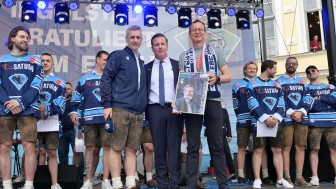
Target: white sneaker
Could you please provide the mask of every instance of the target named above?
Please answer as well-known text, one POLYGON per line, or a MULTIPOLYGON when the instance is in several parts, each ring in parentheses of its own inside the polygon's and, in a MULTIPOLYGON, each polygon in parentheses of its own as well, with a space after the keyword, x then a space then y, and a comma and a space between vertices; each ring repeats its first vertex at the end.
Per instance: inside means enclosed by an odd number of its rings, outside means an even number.
POLYGON ((51 189, 62 189, 62 188, 57 182, 56 184, 51 186, 51 189))
POLYGON ((5 180, 7 181, 3 181, 3 189, 13 189, 11 180, 5 180))
POLYGON ((319 186, 319 178, 316 176, 312 176, 310 182, 311 185, 314 186, 319 186))
POLYGON ((83 185, 80 189, 93 189, 93 187, 92 182, 91 182, 88 180, 86 180, 83 185))
POLYGON ((102 181, 102 185, 101 189, 112 189, 112 187, 109 180, 105 179, 107 180, 102 181))
POLYGON ((34 186, 30 186, 24 185, 22 189, 34 189, 34 186))
POLYGON ((282 178, 281 180, 277 180, 276 184, 276 188, 277 187, 292 188, 295 187, 286 180, 282 178))
POLYGON ((334 184, 336 184, 336 178, 335 176, 334 184))
POLYGON ((16 177, 13 181, 13 183, 17 183, 24 182, 25 181, 25 177, 20 174, 20 175, 16 177))
POLYGON ((254 180, 253 184, 253 188, 261 188, 262 181, 259 179, 255 179, 257 180, 254 180))

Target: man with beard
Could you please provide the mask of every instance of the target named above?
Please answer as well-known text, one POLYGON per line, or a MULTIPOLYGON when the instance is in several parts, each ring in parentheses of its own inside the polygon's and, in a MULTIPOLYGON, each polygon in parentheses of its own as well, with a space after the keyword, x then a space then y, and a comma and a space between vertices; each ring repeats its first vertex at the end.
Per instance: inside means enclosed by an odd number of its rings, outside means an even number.
MULTIPOLYGON (((258 128, 257 121, 262 122, 269 128, 274 128, 281 122, 284 116, 284 105, 283 92, 280 85, 273 80, 271 80, 277 72, 277 63, 271 60, 267 60, 262 62, 260 75, 250 80, 248 84, 248 106, 251 112, 252 118, 252 125, 258 128)), ((263 151, 266 146, 266 139, 269 139, 270 144, 273 155, 273 163, 275 167, 277 175, 277 181, 276 183, 277 187, 293 188, 293 185, 289 184, 283 177, 283 168, 282 145, 282 127, 278 127, 276 137, 269 138, 267 137, 257 137, 256 132, 253 132, 254 150, 252 160, 255 179, 253 183, 253 188, 261 188, 262 181, 260 179, 261 156, 263 151)))
MULTIPOLYGON (((256 63, 251 61, 245 64, 243 68, 243 72, 244 78, 239 81, 233 85, 232 96, 234 108, 235 113, 237 117, 237 121, 236 125, 238 150, 237 158, 238 170, 238 183, 245 183, 245 176, 244 172, 245 160, 245 154, 247 146, 249 141, 250 135, 253 130, 251 126, 251 115, 246 102, 248 98, 247 91, 247 85, 249 81, 257 75, 258 67, 256 63)), ((261 164, 262 170, 262 183, 265 184, 274 185, 274 182, 269 178, 268 169, 267 155, 265 149, 262 153, 262 160, 261 164)))
POLYGON ((282 123, 283 127, 283 153, 284 175, 285 179, 291 184, 293 183, 290 177, 290 151, 294 140, 295 150, 295 156, 296 174, 295 185, 300 186, 311 186, 302 176, 303 167, 304 163, 305 149, 307 145, 308 125, 308 113, 310 104, 306 103, 309 97, 305 86, 305 82, 298 76, 296 74, 296 70, 298 66, 298 60, 294 57, 288 57, 285 65, 286 69, 286 73, 275 81, 280 84, 283 90, 284 95, 285 107, 285 117, 282 123))
POLYGON ((197 113, 200 111, 200 107, 196 104, 198 103, 193 102, 194 92, 195 94, 194 87, 190 84, 188 84, 184 86, 183 91, 183 95, 185 95, 181 98, 176 100, 175 104, 178 111, 188 113, 197 113))
POLYGON ((40 59, 28 53, 28 43, 30 39, 30 33, 28 29, 19 25, 10 31, 8 38, 7 46, 11 53, 5 54, 0 56, 0 141, 0 168, 3 181, 3 185, 4 189, 12 189, 11 172, 11 160, 10 155, 13 139, 13 133, 16 127, 19 129, 23 147, 25 154, 25 172, 26 180, 23 189, 32 189, 37 160, 35 153, 35 143, 37 139, 37 120, 33 114, 38 108, 37 99, 42 86, 43 76, 44 76, 40 59))

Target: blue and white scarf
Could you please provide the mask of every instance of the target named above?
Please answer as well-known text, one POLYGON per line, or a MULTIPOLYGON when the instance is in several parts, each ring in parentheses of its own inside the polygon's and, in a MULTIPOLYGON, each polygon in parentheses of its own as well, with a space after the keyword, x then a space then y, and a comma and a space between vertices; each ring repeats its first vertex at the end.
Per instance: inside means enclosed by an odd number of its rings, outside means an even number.
MULTIPOLYGON (((218 76, 218 67, 216 61, 216 55, 214 49, 209 45, 204 44, 203 49, 203 55, 202 59, 206 61, 202 61, 203 72, 206 73, 213 73, 218 76)), ((184 58, 184 71, 187 72, 197 72, 195 53, 194 48, 190 48, 186 53, 186 54, 184 58)), ((207 98, 220 98, 221 95, 218 89, 218 85, 217 83, 210 86, 210 84, 208 87, 207 98)))

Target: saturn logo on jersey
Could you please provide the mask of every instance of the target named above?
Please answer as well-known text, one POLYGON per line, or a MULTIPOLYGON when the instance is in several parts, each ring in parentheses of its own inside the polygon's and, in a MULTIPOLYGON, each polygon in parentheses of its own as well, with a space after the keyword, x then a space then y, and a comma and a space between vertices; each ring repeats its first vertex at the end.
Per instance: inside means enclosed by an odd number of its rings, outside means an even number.
POLYGON ((26 75, 22 74, 15 74, 11 76, 10 75, 9 79, 15 87, 19 90, 21 90, 21 89, 26 82, 27 82, 28 78, 26 75))

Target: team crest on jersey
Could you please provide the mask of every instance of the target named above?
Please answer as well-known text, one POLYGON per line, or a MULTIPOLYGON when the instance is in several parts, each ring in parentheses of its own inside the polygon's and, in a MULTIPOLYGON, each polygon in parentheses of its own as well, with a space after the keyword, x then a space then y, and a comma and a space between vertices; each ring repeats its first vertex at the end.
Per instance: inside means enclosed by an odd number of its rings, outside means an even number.
POLYGON ((301 98, 301 94, 297 93, 293 93, 289 95, 288 98, 294 103, 292 104, 298 105, 299 101, 300 103, 301 98))
POLYGON ((98 100, 99 101, 101 101, 101 97, 100 90, 101 89, 97 88, 92 91, 92 92, 94 95, 98 100))
POLYGON ((50 102, 51 98, 51 94, 48 92, 44 91, 42 92, 41 92, 38 98, 41 103, 46 104, 50 102))
POLYGON ((15 74, 11 76, 10 75, 9 79, 15 87, 19 90, 23 87, 24 84, 28 81, 28 77, 26 75, 22 74, 15 74))
POLYGON ((272 110, 274 107, 277 101, 277 99, 273 97, 266 97, 266 98, 262 100, 267 106, 269 109, 270 110, 272 110))

